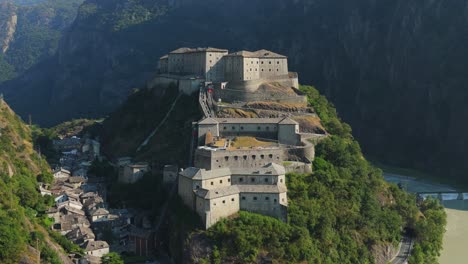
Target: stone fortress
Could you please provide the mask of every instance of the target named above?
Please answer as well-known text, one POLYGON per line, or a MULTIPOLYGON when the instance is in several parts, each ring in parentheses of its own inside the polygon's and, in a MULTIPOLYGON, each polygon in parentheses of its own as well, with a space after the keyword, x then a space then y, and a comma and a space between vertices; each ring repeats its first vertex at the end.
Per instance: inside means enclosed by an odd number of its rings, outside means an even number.
POLYGON ((182 91, 188 94, 198 91, 200 86, 209 86, 214 90, 215 100, 220 101, 240 101, 273 100, 287 102, 305 102, 307 98, 294 92, 299 86, 297 73, 289 72, 287 57, 264 49, 253 52, 243 51, 228 53, 228 50, 215 48, 179 48, 160 58, 158 74, 151 84, 152 86, 173 83, 182 91))
POLYGON ((178 177, 178 192, 183 202, 200 216, 206 229, 221 219, 229 217, 242 210, 263 214, 287 221, 287 198, 286 173, 292 171, 306 173, 312 171, 311 162, 314 158, 314 144, 309 141, 315 134, 300 132, 299 123, 287 116, 268 118, 222 118, 216 116, 216 103, 227 101, 236 102, 256 101, 306 104, 306 97, 295 92, 298 87, 298 74, 288 72, 287 57, 267 50, 260 50, 255 52, 243 51, 231 53, 224 49, 208 48, 179 48, 160 58, 158 73, 153 85, 163 85, 176 84, 180 92, 188 94, 198 91, 201 107, 205 116, 202 120, 193 124, 194 129, 193 140, 193 166, 180 171, 178 177), (286 163, 294 166, 283 167, 286 163))

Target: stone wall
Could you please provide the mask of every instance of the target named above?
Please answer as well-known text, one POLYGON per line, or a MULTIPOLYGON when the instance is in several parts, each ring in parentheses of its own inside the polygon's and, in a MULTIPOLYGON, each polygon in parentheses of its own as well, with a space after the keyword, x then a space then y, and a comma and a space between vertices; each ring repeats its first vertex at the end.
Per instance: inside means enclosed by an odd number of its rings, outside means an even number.
POLYGON ((217 198, 211 199, 204 204, 209 204, 209 207, 207 209, 206 207, 197 211, 204 221, 206 225, 206 228, 208 228, 214 224, 222 218, 226 218, 236 213, 240 210, 239 194, 233 194, 217 198), (205 219, 203 219, 203 215, 205 215, 205 219))
POLYGON ((285 185, 285 176, 283 175, 254 175, 250 174, 248 175, 233 175, 231 176, 231 180, 233 185, 246 185, 244 184, 253 185, 275 185, 277 184, 281 185, 285 185))
POLYGON ((281 148, 258 148, 260 149, 222 150, 212 151, 204 149, 197 149, 195 153, 195 159, 194 166, 200 168, 204 168, 208 170, 219 168, 228 167, 251 168, 264 166, 270 163, 276 163, 281 164, 285 159, 285 151, 281 148))
POLYGON ((178 185, 178 193, 185 205, 187 205, 189 208, 194 209, 194 197, 193 190, 196 189, 195 185, 201 185, 201 181, 195 182, 188 178, 181 176, 179 176, 178 185))
POLYGON ((220 98, 224 102, 233 102, 240 101, 244 102, 259 101, 272 101, 290 103, 307 103, 307 97, 302 95, 290 95, 274 91, 257 91, 261 85, 267 82, 278 83, 286 89, 290 87, 298 87, 298 82, 297 78, 291 78, 287 75, 276 77, 266 80, 260 80, 244 81, 228 82, 228 83, 223 90, 220 85, 215 85, 214 93, 214 97, 217 102, 220 98))
POLYGON ((179 91, 185 94, 190 95, 194 93, 199 91, 200 84, 204 82, 204 79, 196 78, 192 76, 181 76, 169 74, 159 74, 147 84, 147 88, 162 87, 167 87, 171 85, 171 84, 176 85, 179 91))
POLYGON ((274 77, 283 75, 288 74, 288 69, 287 58, 260 58, 260 68, 259 66, 260 74, 260 78, 263 79, 269 79, 274 77))
POLYGON ((287 205, 287 200, 286 193, 240 193, 240 209, 247 211, 261 214, 283 219, 281 207, 287 205))
POLYGON ((230 176, 219 177, 212 179, 203 180, 201 188, 209 190, 219 188, 226 187, 231 185, 231 176, 229 175, 230 176))

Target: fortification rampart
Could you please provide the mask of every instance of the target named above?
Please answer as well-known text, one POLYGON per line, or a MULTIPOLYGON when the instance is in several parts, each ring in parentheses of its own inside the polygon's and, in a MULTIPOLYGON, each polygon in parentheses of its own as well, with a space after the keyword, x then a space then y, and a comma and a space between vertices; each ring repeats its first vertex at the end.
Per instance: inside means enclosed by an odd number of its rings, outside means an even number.
POLYGON ((149 88, 164 86, 170 86, 171 84, 176 85, 179 91, 185 94, 190 95, 200 90, 200 84, 204 82, 204 79, 196 76, 182 76, 170 74, 159 74, 147 84, 148 89, 149 88))
POLYGON ((230 82, 223 86, 219 85, 214 85, 214 97, 216 101, 220 100, 224 102, 230 102, 241 101, 245 102, 258 101, 273 101, 289 103, 306 103, 307 99, 306 96, 288 93, 284 90, 290 89, 290 87, 298 88, 299 85, 297 77, 291 77, 288 75, 276 76, 267 79, 230 82), (269 85, 276 86, 276 89, 258 89, 263 85, 269 85))
POLYGON ((216 150, 216 151, 200 148, 196 150, 194 163, 195 167, 202 168, 209 170, 226 167, 239 168, 252 168, 264 166, 270 163, 278 163, 280 164, 284 161, 287 154, 283 148, 275 147, 273 148, 240 149, 238 150, 216 150))

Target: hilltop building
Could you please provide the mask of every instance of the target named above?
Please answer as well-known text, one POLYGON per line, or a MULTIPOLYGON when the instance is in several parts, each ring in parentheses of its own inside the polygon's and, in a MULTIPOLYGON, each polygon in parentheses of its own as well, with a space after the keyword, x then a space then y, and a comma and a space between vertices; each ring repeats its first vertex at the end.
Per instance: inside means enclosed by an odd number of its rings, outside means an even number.
POLYGON ((290 102, 305 102, 306 97, 294 93, 291 89, 299 86, 297 73, 289 72, 287 56, 263 49, 253 52, 244 50, 228 54, 228 49, 208 48, 179 48, 160 58, 158 69, 158 74, 150 86, 175 84, 180 90, 188 94, 199 91, 201 87, 209 86, 214 89, 216 99, 226 101, 247 101, 271 99, 290 102))
POLYGON ((271 163, 260 168, 247 169, 237 168, 224 168, 209 170, 191 167, 179 173, 179 187, 178 192, 184 203, 198 213, 202 220, 206 229, 213 225, 222 218, 228 217, 242 210, 259 213, 277 218, 283 221, 287 220, 287 190, 285 182, 285 170, 283 166, 273 163, 271 163))

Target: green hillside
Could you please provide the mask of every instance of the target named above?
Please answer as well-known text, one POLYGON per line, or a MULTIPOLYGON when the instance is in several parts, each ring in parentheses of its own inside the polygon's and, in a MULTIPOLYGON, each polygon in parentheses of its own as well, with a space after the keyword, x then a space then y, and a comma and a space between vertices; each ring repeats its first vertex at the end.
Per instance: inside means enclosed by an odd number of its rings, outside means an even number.
POLYGON ((58 44, 64 30, 68 28, 74 20, 79 6, 84 0, 45 0, 41 1, 4 1, 4 3, 0 3, 0 35, 0 42, 4 42, 6 38, 9 39, 6 51, 3 54, 0 50, 0 83, 13 78, 23 73, 40 61, 49 59, 57 51, 58 44), (14 15, 16 18, 16 24, 10 21, 14 15), (9 30, 12 34, 9 38, 7 34, 9 30))
POLYGON ((61 263, 58 256, 59 252, 53 251, 50 246, 52 242, 44 228, 39 224, 47 220, 43 213, 54 201, 49 197, 42 197, 38 191, 38 181, 51 182, 52 176, 48 164, 33 149, 33 131, 23 123, 21 119, 11 110, 7 104, 0 99, 0 228, 0 263, 37 263, 37 246, 39 246, 43 263, 61 263))

